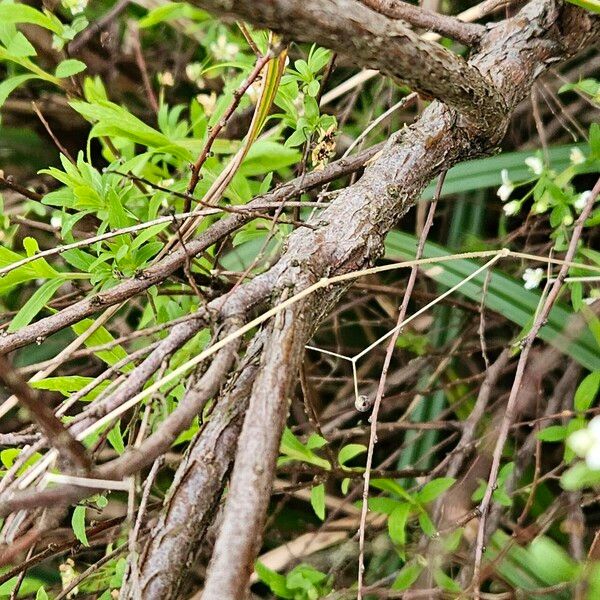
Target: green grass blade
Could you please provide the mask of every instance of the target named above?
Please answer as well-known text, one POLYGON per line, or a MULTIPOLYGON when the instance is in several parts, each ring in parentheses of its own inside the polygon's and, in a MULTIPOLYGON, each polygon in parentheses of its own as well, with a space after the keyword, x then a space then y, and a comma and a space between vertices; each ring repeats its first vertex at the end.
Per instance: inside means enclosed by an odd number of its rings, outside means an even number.
MULTIPOLYGON (((565 333, 569 331, 576 316, 567 306, 557 303, 550 313, 548 322, 540 331, 540 338, 554 345, 563 352, 569 355, 589 370, 600 370, 600 349, 590 330, 586 326, 573 341, 565 338, 565 333)), ((534 315, 540 299, 540 291, 525 290, 522 283, 494 269, 484 301, 487 308, 502 315, 521 327, 527 326, 534 315)), ((444 263, 423 272, 430 277, 446 287, 451 287, 467 277, 480 266, 476 261, 463 259, 444 263)), ((413 235, 402 232, 393 231, 388 236, 386 242, 386 257, 404 260, 414 257, 418 239, 413 235)), ((461 287, 460 293, 475 302, 480 303, 485 274, 481 274, 461 287)), ((424 257, 431 258, 452 254, 449 250, 441 246, 429 242, 425 244, 424 257)))
MULTIPOLYGON (((487 188, 501 186, 501 170, 507 169, 509 177, 512 181, 526 180, 533 175, 524 162, 527 157, 536 155, 534 150, 504 153, 494 156, 462 163, 449 170, 445 179, 441 197, 445 197, 453 194, 487 188)), ((548 152, 548 158, 550 166, 557 171, 561 171, 570 165, 569 155, 573 148, 579 148, 585 155, 589 150, 588 144, 571 144, 561 146, 549 147, 548 152)), ((434 194, 436 181, 434 181, 424 190, 421 200, 431 200, 434 194)))

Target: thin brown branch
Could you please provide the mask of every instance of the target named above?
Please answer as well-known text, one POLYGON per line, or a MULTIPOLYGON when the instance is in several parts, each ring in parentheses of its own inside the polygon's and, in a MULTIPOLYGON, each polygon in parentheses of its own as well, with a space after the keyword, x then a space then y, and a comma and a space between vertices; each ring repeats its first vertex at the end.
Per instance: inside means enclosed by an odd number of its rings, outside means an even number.
POLYGON ((68 151, 56 136, 52 130, 49 124, 37 106, 35 102, 32 102, 32 107, 36 115, 37 115, 48 134, 58 149, 71 163, 75 164, 74 160, 68 151))
POLYGON ((154 113, 158 115, 159 107, 150 79, 145 59, 143 54, 139 32, 139 28, 133 27, 131 32, 131 36, 135 60, 141 75, 144 88, 147 98, 149 104, 154 113))
MULTIPOLYGON (((374 450, 377 438, 377 423, 380 406, 384 395, 388 371, 398 338, 401 332, 400 325, 405 319, 418 271, 417 266, 413 266, 411 270, 401 305, 399 311, 396 328, 388 343, 370 419, 371 424, 369 441, 364 479, 363 498, 359 531, 358 587, 357 592, 357 599, 362 600, 363 588, 365 535, 368 507, 368 500, 371 472, 374 450)), ((438 200, 441 192, 446 172, 444 171, 439 176, 433 200, 430 205, 427 218, 420 236, 415 258, 419 260, 422 256, 426 240, 432 225, 438 200)))
POLYGON ((186 192, 187 195, 185 201, 184 212, 189 211, 191 206, 191 198, 200 178, 200 171, 206 160, 211 154, 211 150, 214 143, 220 133, 225 127, 229 119, 233 114, 239 104, 240 100, 248 89, 257 78, 267 63, 277 55, 277 49, 269 49, 265 55, 259 57, 250 73, 242 83, 233 93, 233 97, 231 102, 225 111, 222 117, 215 126, 210 129, 208 138, 199 156, 191 168, 191 177, 186 192))
POLYGON ((454 17, 440 14, 422 7, 416 6, 400 0, 360 0, 364 4, 378 12, 394 19, 401 19, 416 27, 427 29, 460 42, 467 46, 475 46, 486 31, 485 26, 463 22, 454 17))
MULTIPOLYGON (((184 264, 188 256, 196 256, 249 221, 252 217, 247 214, 239 213, 215 223, 194 240, 187 242, 187 253, 180 248, 134 278, 126 280, 111 289, 78 302, 54 315, 47 317, 25 327, 16 332, 0 337, 0 356, 34 342, 41 342, 49 335, 96 313, 104 307, 118 304, 143 292, 154 285, 163 281, 184 264)), ((272 192, 256 198, 245 206, 250 210, 268 203, 277 204, 319 185, 324 184, 360 169, 382 149, 383 145, 376 145, 355 156, 341 159, 329 164, 323 171, 314 171, 280 186, 272 192)))
POLYGON ((76 53, 86 45, 91 40, 93 36, 109 26, 127 7, 130 3, 131 0, 119 0, 110 10, 99 19, 91 24, 72 41, 69 44, 68 49, 70 54, 76 53))
POLYGON ((54 446, 63 458, 78 472, 86 473, 90 470, 91 462, 84 446, 71 435, 55 415, 50 407, 42 400, 37 392, 33 390, 5 358, 0 357, 0 380, 6 387, 28 411, 50 443, 54 446))
POLYGON ((16 192, 29 199, 34 201, 39 202, 43 199, 43 195, 33 191, 15 182, 12 176, 5 176, 4 171, 0 170, 0 184, 16 192))

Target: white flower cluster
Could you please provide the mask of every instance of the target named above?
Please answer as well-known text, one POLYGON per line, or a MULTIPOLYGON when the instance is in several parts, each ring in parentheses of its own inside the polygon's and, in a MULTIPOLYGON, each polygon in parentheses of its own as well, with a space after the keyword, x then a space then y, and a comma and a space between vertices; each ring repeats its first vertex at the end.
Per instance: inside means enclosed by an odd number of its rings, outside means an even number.
POLYGON ((533 268, 527 268, 523 274, 524 286, 525 289, 530 290, 537 288, 540 284, 544 276, 544 270, 541 268, 531 269, 533 268))
POLYGON ((581 164, 585 162, 586 160, 585 156, 579 148, 573 147, 570 152, 570 162, 574 164, 581 164))
MULTIPOLYGON (((509 178, 507 169, 503 169, 501 172, 501 178, 502 184, 497 191, 497 195, 501 200, 502 202, 506 202, 514 190, 515 188, 514 183, 509 178)), ((507 216, 511 216, 517 214, 520 208, 520 202, 515 200, 504 205, 503 210, 507 216)))
POLYGON ((224 34, 218 36, 217 41, 210 44, 210 50, 217 61, 223 61, 225 62, 234 60, 239 52, 239 48, 236 44, 229 42, 224 34))
POLYGON ((62 5, 65 9, 70 11, 74 16, 83 12, 87 6, 88 0, 61 0, 62 5))
POLYGON ((569 436, 567 442, 570 447, 579 457, 584 458, 587 465, 590 469, 596 470, 600 470, 600 416, 595 416, 588 424, 587 428, 576 431, 569 436))
POLYGON ((203 65, 199 62, 191 62, 186 65, 185 72, 188 79, 200 87, 202 87, 203 81, 202 76, 204 69, 203 65))

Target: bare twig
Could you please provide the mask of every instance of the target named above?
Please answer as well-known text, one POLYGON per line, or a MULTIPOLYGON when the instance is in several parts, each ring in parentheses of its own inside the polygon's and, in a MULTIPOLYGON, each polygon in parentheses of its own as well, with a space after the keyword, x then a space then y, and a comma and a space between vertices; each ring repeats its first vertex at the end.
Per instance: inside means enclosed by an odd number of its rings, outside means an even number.
POLYGON ((257 78, 267 63, 277 55, 277 49, 271 48, 266 54, 259 57, 256 62, 254 67, 243 82, 233 93, 232 101, 225 111, 222 117, 216 125, 212 127, 205 145, 197 159, 191 168, 191 177, 186 192, 188 196, 185 201, 184 212, 190 211, 191 201, 189 197, 192 196, 200 178, 200 171, 206 160, 210 155, 212 147, 219 134, 226 125, 229 119, 236 109, 240 101, 244 94, 257 78))
POLYGON ((486 30, 484 26, 470 23, 465 23, 454 17, 443 15, 426 9, 422 7, 415 6, 401 0, 360 0, 374 10, 394 19, 401 19, 414 26, 434 31, 439 34, 456 40, 468 46, 476 45, 486 30))
MULTIPOLYGON (((370 480, 370 473, 372 465, 375 444, 377 439, 377 422, 380 405, 384 394, 387 375, 398 337, 401 331, 399 325, 404 322, 410 299, 416 280, 418 269, 415 265, 411 270, 409 278, 399 311, 396 330, 388 343, 370 420, 371 424, 369 441, 364 478, 363 499, 359 532, 359 555, 358 578, 357 599, 362 600, 363 589, 365 531, 368 508, 368 499, 370 480)), ((415 257, 418 261, 422 256, 426 240, 432 225, 438 200, 442 189, 446 172, 442 172, 439 177, 433 200, 429 208, 427 219, 420 236, 415 257)))
POLYGON ((58 451, 65 460, 77 471, 85 473, 89 471, 91 463, 84 446, 78 441, 74 439, 49 407, 8 362, 5 358, 0 357, 0 380, 13 395, 25 406, 48 440, 58 451))

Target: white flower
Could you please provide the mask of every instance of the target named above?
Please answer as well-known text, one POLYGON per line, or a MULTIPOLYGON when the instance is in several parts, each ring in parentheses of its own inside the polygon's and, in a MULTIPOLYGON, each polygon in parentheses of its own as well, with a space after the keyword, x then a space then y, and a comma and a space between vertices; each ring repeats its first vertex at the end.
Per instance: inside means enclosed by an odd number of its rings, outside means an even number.
POLYGON ((498 197, 504 202, 508 199, 514 190, 514 186, 508 177, 508 172, 505 168, 501 172, 501 176, 502 184, 497 192, 498 197))
POLYGON ((593 193, 589 190, 579 194, 579 195, 573 204, 574 208, 579 211, 581 211, 584 209, 592 194, 593 193))
POLYGON ((571 150, 570 155, 570 162, 574 164, 580 164, 586 161, 586 159, 584 155, 580 149, 575 147, 574 146, 571 150))
POLYGON ((583 302, 587 305, 591 305, 595 302, 600 299, 600 288, 591 289, 589 297, 583 298, 583 302))
POLYGON ((164 71, 166 72, 158 73, 157 77, 158 81, 161 86, 170 87, 174 85, 174 79, 173 74, 169 71, 164 71))
POLYGON ((191 62, 193 63, 188 63, 185 69, 186 75, 189 80, 199 85, 202 83, 202 79, 203 67, 201 63, 197 62, 191 62))
POLYGON ((217 97, 216 93, 213 91, 209 94, 197 94, 196 99, 200 105, 204 108, 205 114, 208 116, 212 115, 216 107, 217 97))
POLYGON ((535 175, 541 175, 543 171, 544 167, 542 160, 538 157, 532 157, 525 158, 525 163, 535 175))
POLYGON ((87 6, 87 0, 62 0, 62 5, 65 9, 70 10, 73 16, 79 14, 83 12, 87 6))
POLYGON ((502 208, 507 216, 511 216, 516 214, 518 213, 520 208, 520 204, 517 200, 509 202, 502 208))
POLYGON ((537 288, 540 284, 544 276, 544 270, 541 268, 531 269, 533 268, 527 268, 523 274, 524 288, 529 290, 537 288))
POLYGON ((259 99, 262 88, 262 81, 260 77, 249 85, 245 92, 245 93, 249 98, 252 104, 257 104, 259 99))
POLYGON ((600 416, 595 416, 588 424, 587 428, 579 430, 571 434, 567 440, 568 444, 575 454, 585 459, 587 466, 593 470, 600 470, 600 416))
POLYGON ((210 45, 210 49, 216 60, 225 62, 234 60, 239 51, 239 47, 235 44, 227 42, 227 38, 223 33, 216 39, 218 40, 210 45))
POLYGON ((568 214, 564 216, 562 220, 562 224, 565 226, 569 226, 572 225, 574 220, 571 214, 568 214))

